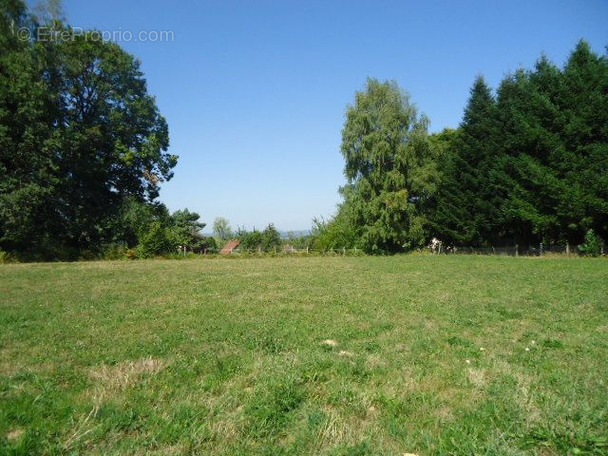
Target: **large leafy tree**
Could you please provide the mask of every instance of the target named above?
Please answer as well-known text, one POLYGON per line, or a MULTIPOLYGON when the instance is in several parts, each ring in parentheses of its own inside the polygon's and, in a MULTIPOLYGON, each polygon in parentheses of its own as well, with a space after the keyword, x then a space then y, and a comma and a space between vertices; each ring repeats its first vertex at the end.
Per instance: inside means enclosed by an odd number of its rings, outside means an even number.
POLYGON ((23 3, 17 0, 2 0, 7 6, 1 29, 3 42, 8 50, 0 56, 1 99, 0 116, 0 143, 2 147, 0 189, 0 248, 41 251, 44 245, 63 246, 77 250, 95 248, 112 236, 107 224, 120 209, 125 198, 132 197, 142 201, 153 201, 158 195, 159 183, 171 178, 177 157, 167 153, 169 139, 166 121, 160 114, 153 99, 147 92, 146 83, 137 60, 122 50, 117 44, 101 41, 97 33, 75 33, 55 19, 51 25, 54 31, 61 32, 60 39, 52 39, 53 35, 46 32, 44 41, 19 41, 14 33, 15 24, 35 29, 38 25, 28 18, 23 3))
POLYGON ((421 209, 432 194, 436 177, 436 164, 432 157, 427 131, 428 121, 425 116, 420 115, 407 94, 394 81, 380 82, 374 79, 369 79, 365 90, 356 93, 355 104, 347 108, 345 125, 342 134, 341 152, 345 160, 345 175, 348 183, 341 189, 344 200, 339 212, 347 215, 348 223, 354 228, 359 246, 369 252, 395 252, 424 242, 425 236, 424 228, 426 221, 421 209))
POLYGON ((361 229, 353 224, 354 216, 348 212, 350 205, 342 204, 336 215, 329 220, 318 218, 313 218, 312 240, 312 244, 315 249, 323 251, 337 249, 347 248, 351 249, 360 245, 358 237, 361 229))
POLYGON ((158 183, 173 176, 171 170, 177 158, 166 153, 169 139, 166 121, 159 113, 153 98, 147 94, 146 84, 137 61, 115 44, 95 40, 93 35, 75 35, 72 40, 59 42, 54 46, 59 62, 50 76, 58 93, 60 113, 54 133, 60 182, 57 203, 57 214, 68 221, 68 229, 63 233, 67 240, 81 247, 100 240, 102 221, 113 213, 126 195, 151 200, 158 196, 158 183))

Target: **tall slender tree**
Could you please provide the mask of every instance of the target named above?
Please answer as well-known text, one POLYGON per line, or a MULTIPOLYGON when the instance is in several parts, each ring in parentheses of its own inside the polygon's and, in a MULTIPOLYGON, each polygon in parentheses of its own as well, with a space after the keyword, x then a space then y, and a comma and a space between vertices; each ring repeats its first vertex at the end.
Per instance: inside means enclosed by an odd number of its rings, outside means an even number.
POLYGON ((394 82, 380 82, 374 79, 369 79, 365 90, 356 94, 355 104, 347 108, 345 125, 343 130, 341 151, 345 159, 346 185, 341 191, 345 201, 340 210, 347 214, 359 240, 358 244, 369 252, 392 252, 423 243, 425 238, 424 227, 426 220, 420 208, 429 197, 436 175, 427 133, 428 119, 419 113, 407 94, 394 82))
POLYGON ((460 128, 448 138, 444 137, 443 142, 447 140, 445 158, 443 162, 441 183, 437 197, 437 210, 434 224, 436 232, 447 241, 459 244, 481 244, 488 241, 501 221, 492 175, 495 171, 496 161, 500 152, 497 142, 498 129, 496 103, 489 86, 480 75, 473 84, 460 128))
POLYGON ((230 225, 229 221, 223 217, 218 217, 214 220, 213 227, 213 231, 214 235, 218 237, 220 240, 225 241, 231 238, 233 234, 230 225))
POLYGON ((558 213, 568 221, 570 230, 577 234, 580 241, 586 232, 592 229, 604 239, 608 239, 608 55, 599 56, 593 52, 587 42, 581 40, 572 53, 564 69, 563 99, 566 101, 563 106, 565 121, 564 135, 565 149, 568 154, 562 162, 563 170, 568 184, 564 199, 558 208, 558 213))

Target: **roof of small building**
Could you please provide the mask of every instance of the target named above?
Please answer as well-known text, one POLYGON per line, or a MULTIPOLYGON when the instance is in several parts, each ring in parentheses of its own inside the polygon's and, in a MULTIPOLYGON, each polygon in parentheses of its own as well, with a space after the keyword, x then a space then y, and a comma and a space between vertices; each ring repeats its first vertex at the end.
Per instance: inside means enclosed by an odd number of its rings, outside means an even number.
POLYGON ((221 249, 220 254, 231 254, 235 248, 236 249, 239 246, 240 242, 239 240, 235 239, 230 241, 221 249))

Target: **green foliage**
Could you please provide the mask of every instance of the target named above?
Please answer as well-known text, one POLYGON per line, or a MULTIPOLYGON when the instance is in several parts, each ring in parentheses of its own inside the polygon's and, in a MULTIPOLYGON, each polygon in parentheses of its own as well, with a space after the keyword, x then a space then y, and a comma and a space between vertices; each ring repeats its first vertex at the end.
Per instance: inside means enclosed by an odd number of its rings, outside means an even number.
POLYGON ((445 132, 435 139, 444 150, 444 164, 436 197, 437 205, 432 224, 434 228, 434 235, 449 243, 468 244, 479 245, 491 239, 495 227, 500 225, 501 221, 500 213, 494 203, 496 199, 496 190, 493 184, 492 174, 495 168, 497 147, 495 142, 496 135, 499 130, 495 116, 497 106, 490 89, 482 77, 478 77, 473 85, 462 123, 458 131, 445 132))
POLYGON ((213 237, 209 236, 205 236, 199 235, 197 242, 193 245, 193 250, 204 253, 208 251, 216 251, 219 247, 216 241, 213 237))
POLYGON ((264 251, 269 252, 278 249, 282 246, 282 242, 280 234, 271 222, 265 229, 262 233, 261 242, 261 246, 264 251))
POLYGON ((111 244, 106 246, 102 256, 104 260, 119 260, 128 258, 127 254, 129 250, 125 244, 111 244))
POLYGON ((427 208, 427 215, 429 219, 429 230, 431 234, 448 244, 470 244, 475 235, 472 225, 469 210, 470 201, 465 198, 464 186, 454 177, 461 175, 464 164, 457 151, 456 143, 460 142, 459 137, 461 130, 447 129, 441 132, 431 135, 429 139, 442 161, 441 169, 438 174, 438 182, 437 189, 427 208))
POLYGON ((167 229, 158 221, 153 223, 148 231, 142 235, 140 242, 137 248, 137 256, 141 258, 150 258, 167 253, 175 251, 175 243, 169 237, 167 229))
POLYGON ((179 210, 170 215, 166 207, 158 203, 150 203, 129 199, 123 207, 120 218, 116 221, 117 239, 128 239, 127 247, 137 247, 138 257, 144 258, 175 253, 179 251, 201 252, 216 248, 215 241, 211 238, 203 236, 199 231, 206 225, 198 221, 200 217, 197 213, 191 212, 187 209, 179 210))
POLYGON ((298 235, 292 232, 289 232, 288 235, 287 243, 291 245, 296 249, 300 249, 300 250, 314 247, 313 246, 314 240, 314 236, 312 233, 306 234, 302 234, 298 235))
POLYGON ((49 228, 52 209, 52 195, 56 180, 53 174, 53 152, 44 147, 44 141, 52 135, 52 126, 49 118, 53 113, 53 100, 50 89, 41 82, 44 70, 44 53, 42 47, 18 39, 15 30, 34 27, 23 2, 3 0, 1 4, 0 25, 0 118, 0 246, 6 250, 17 252, 35 249, 46 242, 44 238, 49 228))
MULTIPOLYGON (((505 77, 494 93, 481 76, 474 81, 460 128, 428 136, 428 121, 395 82, 369 79, 364 90, 355 93, 355 103, 347 108, 341 143, 346 183, 340 190, 343 199, 334 218, 314 221, 313 235, 300 244, 321 250, 358 248, 370 253, 392 253, 424 246, 433 235, 453 245, 484 245, 517 244, 522 248, 539 242, 582 244, 595 253, 597 245, 585 238, 591 232, 600 239, 608 239, 608 57, 595 54, 587 42, 579 42, 562 69, 541 56, 533 70, 520 69, 505 77)), ((77 33, 62 21, 61 1, 47 0, 32 15, 23 0, 0 0, 0 215, 0 250, 20 260, 72 260, 102 256, 119 257, 122 249, 136 249, 142 257, 176 252, 179 246, 193 253, 213 248, 215 241, 202 236, 199 215, 185 210, 170 214, 165 206, 155 202, 162 182, 171 179, 178 158, 168 153, 169 129, 148 89, 138 61, 115 43, 101 41, 91 32, 77 33), (34 32, 44 26, 46 40, 20 40, 14 30, 25 27, 34 32), (62 32, 63 39, 49 39, 52 32, 62 32)), ((263 231, 237 232, 243 249, 273 252, 282 245, 279 234, 271 224, 263 231)), ((214 221, 213 232, 223 242, 232 236, 228 221, 220 216, 214 221)))
POLYGON ((0 44, 3 50, 0 56, 0 246, 6 250, 43 258, 71 257, 71 251, 100 250, 103 243, 112 242, 114 233, 108 226, 117 216, 126 197, 150 201, 157 197, 159 183, 170 178, 178 157, 168 154, 168 127, 147 90, 139 62, 116 44, 97 39, 89 32, 77 33, 61 22, 57 2, 50 2, 46 10, 49 14, 45 37, 54 31, 69 35, 69 39, 19 40, 14 31, 24 26, 35 32, 41 25, 28 15, 24 2, 3 0, 0 18, 0 44))
POLYGON ((356 93, 355 104, 347 108, 345 125, 342 134, 341 152, 345 159, 345 174, 348 182, 341 190, 345 203, 339 208, 345 224, 353 226, 360 247, 371 253, 392 252, 423 244, 425 240, 424 226, 425 218, 421 210, 430 198, 437 175, 427 134, 428 120, 419 114, 406 93, 399 88, 395 82, 381 82, 369 78, 365 91, 356 93))
POLYGON ((109 226, 108 229, 114 232, 114 243, 125 243, 129 248, 133 248, 137 246, 140 240, 148 231, 153 223, 157 222, 166 227, 172 225, 171 217, 167 208, 161 203, 151 203, 132 197, 125 199, 122 204, 118 213, 109 226))
POLYGON ((592 228, 586 232, 585 239, 585 243, 579 246, 579 250, 583 253, 587 255, 594 256, 598 256, 602 253, 604 245, 604 241, 598 235, 597 236, 592 228))
POLYGON ((328 221, 321 218, 317 218, 313 219, 312 239, 313 239, 312 247, 316 250, 325 251, 344 248, 349 249, 360 247, 359 240, 359 232, 356 226, 346 217, 346 210, 343 206, 336 216, 328 221))
POLYGON ((254 228, 251 232, 249 232, 243 229, 239 229, 236 234, 236 238, 240 241, 239 247, 244 250, 252 250, 261 249, 262 239, 262 233, 258 231, 254 228))
POLYGON ((204 238, 199 232, 205 227, 205 224, 198 221, 200 217, 197 213, 191 212, 187 209, 183 209, 173 213, 171 217, 169 231, 169 237, 176 248, 180 246, 187 249, 192 250, 199 247, 204 238))
POLYGON ((240 242, 239 248, 243 250, 250 251, 257 250, 265 252, 273 252, 277 250, 282 246, 282 242, 280 234, 276 229, 272 223, 267 226, 263 232, 258 231, 254 228, 251 232, 241 229, 236 233, 236 237, 240 242))
POLYGON ((218 217, 214 220, 213 227, 213 234, 223 241, 226 241, 232 238, 233 234, 228 220, 223 217, 218 217))
POLYGON ((503 211, 507 216, 505 226, 517 237, 527 240, 555 242, 565 240, 575 243, 580 242, 587 230, 591 228, 604 235, 608 229, 608 182, 604 170, 608 164, 608 151, 606 144, 606 110, 608 106, 608 58, 596 56, 585 42, 579 42, 562 71, 542 57, 533 71, 521 70, 503 81, 499 90, 499 119, 505 127, 499 137, 503 145, 499 183, 504 189, 503 211))
POLYGON ((579 244, 590 228, 602 238, 608 237, 608 146, 606 140, 608 120, 608 58, 594 54, 587 43, 580 41, 564 68, 560 69, 543 56, 532 70, 520 69, 504 78, 495 94, 482 77, 475 79, 460 127, 429 136, 426 132, 427 120, 418 114, 408 97, 392 82, 383 83, 370 79, 364 92, 357 92, 355 105, 348 107, 341 150, 346 162, 345 171, 347 183, 340 191, 344 199, 335 218, 316 225, 315 242, 319 248, 358 247, 369 253, 393 252, 423 245, 434 235, 448 245, 494 246, 504 244, 516 244, 523 248, 542 242, 579 244))
POLYGON ((11 254, 7 252, 0 250, 0 264, 4 264, 11 263, 13 260, 13 258, 11 254))
POLYGON ((594 54, 587 43, 580 41, 562 70, 543 57, 531 71, 520 69, 504 78, 495 94, 481 76, 475 79, 460 127, 427 137, 425 121, 395 84, 370 80, 365 92, 357 93, 355 106, 348 107, 342 143, 347 183, 341 190, 344 200, 335 219, 317 226, 316 242, 321 249, 340 245, 361 247, 371 253, 388 252, 421 245, 434 235, 448 244, 486 246, 507 243, 523 247, 542 242, 578 244, 591 228, 602 237, 608 236, 608 147, 606 140, 608 120, 608 58, 594 54))
POLYGON ((490 89, 480 77, 475 81, 460 130, 447 138, 445 161, 435 207, 430 213, 434 234, 449 243, 475 245, 509 243, 525 246, 542 242, 576 244, 582 242, 586 232, 591 228, 602 237, 608 236, 608 147, 606 140, 608 120, 608 57, 594 54, 587 43, 580 41, 564 68, 560 69, 543 56, 532 70, 521 69, 503 79, 494 98, 490 89))

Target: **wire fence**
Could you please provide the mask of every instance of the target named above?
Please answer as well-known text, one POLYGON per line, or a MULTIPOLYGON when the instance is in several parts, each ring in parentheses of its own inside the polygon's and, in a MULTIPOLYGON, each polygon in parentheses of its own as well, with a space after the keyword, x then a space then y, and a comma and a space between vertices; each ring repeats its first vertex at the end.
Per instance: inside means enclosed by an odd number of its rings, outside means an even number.
MULTIPOLYGON (((577 246, 571 246, 567 244, 539 244, 526 247, 516 245, 512 246, 490 247, 455 247, 451 246, 434 249, 427 247, 419 249, 416 252, 425 253, 455 255, 477 255, 500 256, 533 256, 554 255, 577 256, 585 255, 577 246)), ((193 253, 203 255, 246 256, 303 256, 307 255, 314 256, 362 256, 366 254, 362 249, 352 248, 317 249, 310 247, 296 247, 289 245, 277 247, 270 250, 237 248, 227 253, 217 249, 207 249, 198 251, 193 253)), ((600 255, 606 255, 603 248, 600 255)))
POLYGON ((365 254, 363 250, 355 248, 316 249, 311 247, 304 247, 298 248, 291 246, 275 247, 269 250, 257 249, 252 249, 236 248, 229 252, 222 252, 222 249, 207 249, 194 252, 202 255, 243 256, 245 255, 250 256, 287 255, 301 255, 334 256, 360 256, 365 254))
MULTIPOLYGON (((568 244, 544 244, 540 244, 523 247, 516 245, 512 246, 492 247, 448 247, 432 253, 449 254, 489 255, 508 256, 532 256, 555 255, 566 255, 579 256, 585 254, 576 246, 572 246, 568 244)), ((602 257, 605 253, 603 247, 601 253, 602 257)))

